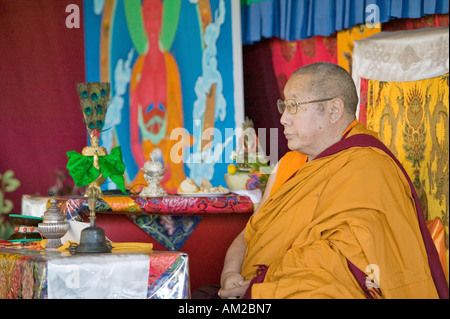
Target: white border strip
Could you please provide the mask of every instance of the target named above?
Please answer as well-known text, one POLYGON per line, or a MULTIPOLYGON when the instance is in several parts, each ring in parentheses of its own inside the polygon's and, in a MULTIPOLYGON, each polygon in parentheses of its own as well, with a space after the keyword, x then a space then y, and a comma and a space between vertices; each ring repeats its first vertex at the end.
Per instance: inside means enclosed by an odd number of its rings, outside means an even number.
POLYGON ((243 70, 242 51, 241 18, 241 11, 240 0, 231 0, 232 18, 232 32, 233 54, 233 67, 234 89, 235 120, 236 128, 241 128, 244 120, 244 104, 243 81, 243 70))

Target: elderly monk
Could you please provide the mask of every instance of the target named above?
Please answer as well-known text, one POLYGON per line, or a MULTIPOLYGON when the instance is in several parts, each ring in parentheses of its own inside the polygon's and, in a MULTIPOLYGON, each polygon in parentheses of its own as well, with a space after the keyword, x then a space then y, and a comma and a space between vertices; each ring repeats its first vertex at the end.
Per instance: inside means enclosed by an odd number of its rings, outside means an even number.
POLYGON ((344 69, 334 64, 324 62, 307 65, 295 71, 284 87, 285 100, 277 103, 290 151, 278 162, 276 173, 271 174, 260 205, 244 229, 233 242, 227 252, 222 273, 219 295, 224 298, 448 298, 448 286, 435 248, 425 225, 419 203, 413 187, 404 170, 392 154, 377 138, 375 133, 356 121, 357 92, 351 77, 344 69))

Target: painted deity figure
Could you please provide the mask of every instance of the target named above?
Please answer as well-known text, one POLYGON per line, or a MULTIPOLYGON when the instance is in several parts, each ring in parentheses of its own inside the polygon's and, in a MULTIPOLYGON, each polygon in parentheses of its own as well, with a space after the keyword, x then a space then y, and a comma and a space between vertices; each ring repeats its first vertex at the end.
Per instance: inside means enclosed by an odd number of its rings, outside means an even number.
MULTIPOLYGON (((176 191, 177 186, 186 178, 182 162, 174 163, 170 158, 170 151, 174 144, 180 141, 169 139, 171 131, 175 128, 184 127, 180 80, 178 66, 172 55, 164 49, 159 40, 159 33, 161 28, 163 5, 162 0, 143 0, 142 13, 143 23, 148 39, 147 51, 138 58, 133 68, 130 94, 131 98, 130 109, 131 132, 130 136, 132 153, 137 165, 141 168, 148 159, 153 150, 159 150, 163 157, 159 159, 167 169, 166 173, 161 183, 167 191, 176 191)), ((132 182, 135 184, 146 184, 141 170, 132 182)))

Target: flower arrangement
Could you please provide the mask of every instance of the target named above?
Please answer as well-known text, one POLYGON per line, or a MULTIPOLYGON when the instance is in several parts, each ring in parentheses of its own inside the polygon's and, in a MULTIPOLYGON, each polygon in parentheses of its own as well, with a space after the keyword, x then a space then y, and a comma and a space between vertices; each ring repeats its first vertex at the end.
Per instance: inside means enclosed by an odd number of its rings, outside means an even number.
POLYGON ((249 178, 246 184, 246 189, 251 190, 261 187, 261 182, 257 174, 251 174, 250 173, 249 178))
POLYGON ((248 174, 248 178, 245 185, 245 189, 249 190, 253 190, 259 188, 264 191, 268 178, 273 167, 268 165, 266 157, 259 156, 259 159, 249 159, 245 161, 242 159, 236 159, 236 153, 232 151, 231 158, 232 160, 237 162, 237 165, 233 164, 228 165, 228 175, 243 174, 248 174))

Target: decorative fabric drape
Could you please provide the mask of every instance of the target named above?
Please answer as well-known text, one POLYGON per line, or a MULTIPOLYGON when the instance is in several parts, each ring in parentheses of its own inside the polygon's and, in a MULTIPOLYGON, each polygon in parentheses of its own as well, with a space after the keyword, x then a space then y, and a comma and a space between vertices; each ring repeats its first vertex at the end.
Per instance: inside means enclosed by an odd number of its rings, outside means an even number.
POLYGON ((448 189, 449 175, 449 126, 448 122, 449 108, 449 84, 448 80, 449 64, 449 27, 438 27, 404 31, 381 32, 363 40, 355 41, 353 56, 352 75, 359 88, 362 96, 367 96, 362 101, 364 109, 360 108, 359 116, 364 118, 369 128, 379 133, 381 139, 396 156, 405 168, 412 180, 420 198, 426 219, 430 221, 438 218, 443 224, 445 231, 445 242, 434 243, 442 246, 437 249, 445 246, 445 260, 441 260, 445 269, 448 269, 448 236, 449 194, 448 189))
POLYGON ((375 79, 381 81, 415 81, 429 78, 444 74, 449 71, 449 27, 443 27, 419 29, 415 30, 404 31, 382 32, 365 39, 355 42, 354 54, 358 54, 359 58, 353 62, 353 75, 361 77, 375 79))
MULTIPOLYGON (((352 65, 354 41, 363 39, 381 31, 381 29, 371 28, 363 28, 363 26, 356 26, 348 30, 339 31, 337 36, 338 40, 338 61, 339 65, 347 69, 352 74, 352 65)), ((434 15, 430 15, 417 19, 396 19, 382 24, 382 31, 401 31, 419 29, 440 27, 443 26, 449 26, 449 14, 436 14, 434 15)), ((361 78, 360 86, 359 107, 359 121, 364 124, 367 124, 367 110, 366 106, 367 102, 367 88, 368 80, 364 78, 361 78)))
MULTIPOLYGON (((404 167, 410 177, 419 196, 426 220, 441 219, 445 229, 445 245, 448 253, 448 243, 449 163, 449 79, 448 75, 411 82, 388 82, 373 80, 368 80, 367 118, 367 127, 379 133, 381 139, 397 157, 404 167)), ((444 241, 439 244, 444 245, 444 241)))
POLYGON ((416 81, 435 77, 449 72, 449 27, 445 27, 429 28, 404 31, 382 32, 376 34, 368 38, 354 42, 352 72, 352 76, 357 87, 360 87, 361 78, 370 79, 381 81, 394 82, 416 81))
POLYGON ((424 0, 309 0, 242 0, 241 4, 242 26, 242 40, 244 44, 250 44, 263 38, 278 37, 288 41, 305 39, 314 36, 328 36, 337 31, 349 28, 356 25, 365 23, 375 11, 379 10, 379 22, 383 23, 395 18, 418 18, 425 15, 447 13, 449 12, 449 2, 445 0, 428 1, 424 0))

